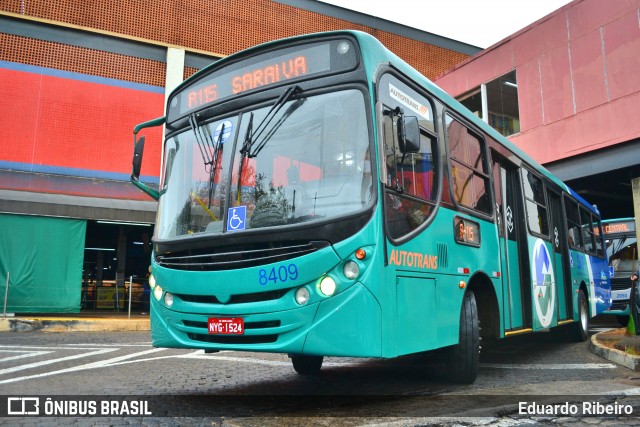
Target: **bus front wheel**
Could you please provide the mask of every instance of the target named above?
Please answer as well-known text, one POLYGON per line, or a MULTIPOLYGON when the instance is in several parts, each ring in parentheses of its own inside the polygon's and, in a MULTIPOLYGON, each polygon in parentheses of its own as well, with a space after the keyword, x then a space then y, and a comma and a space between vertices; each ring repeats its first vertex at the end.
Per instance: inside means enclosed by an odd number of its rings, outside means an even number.
POLYGON ((323 361, 323 356, 294 355, 290 355, 291 360, 294 368, 297 373, 303 375, 316 375, 320 372, 323 361))
POLYGON ((479 336, 479 321, 476 301, 473 291, 470 290, 465 293, 460 316, 459 337, 459 342, 458 344, 448 348, 446 353, 448 368, 448 376, 452 382, 463 384, 470 384, 474 382, 478 374, 479 364, 480 341, 479 336))

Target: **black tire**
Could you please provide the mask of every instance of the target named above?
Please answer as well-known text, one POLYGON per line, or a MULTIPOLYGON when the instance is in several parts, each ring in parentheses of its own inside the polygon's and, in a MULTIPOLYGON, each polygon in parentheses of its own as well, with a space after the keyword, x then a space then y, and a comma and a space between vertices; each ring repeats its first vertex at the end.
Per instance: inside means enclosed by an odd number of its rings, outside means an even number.
POLYGON ((569 337, 572 341, 581 342, 587 340, 589 333, 589 312, 587 299, 583 290, 579 290, 577 299, 578 311, 578 321, 571 324, 569 330, 569 337))
POLYGON ((323 361, 323 356, 294 355, 290 355, 292 362, 294 368, 297 373, 301 375, 316 375, 320 372, 323 361))
POLYGON ((446 352, 448 371, 447 375, 451 382, 462 384, 470 384, 474 382, 477 376, 479 369, 479 355, 480 349, 479 326, 479 321, 477 307, 474 292, 469 290, 464 294, 460 317, 459 340, 458 344, 448 348, 446 352))

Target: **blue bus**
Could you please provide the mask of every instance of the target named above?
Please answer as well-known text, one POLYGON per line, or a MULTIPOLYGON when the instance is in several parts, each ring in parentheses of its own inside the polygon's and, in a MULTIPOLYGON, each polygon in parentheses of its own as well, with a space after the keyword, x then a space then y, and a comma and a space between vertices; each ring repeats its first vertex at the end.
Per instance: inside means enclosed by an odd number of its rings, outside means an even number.
POLYGON ((564 327, 575 340, 587 339, 589 318, 610 307, 610 284, 598 211, 521 150, 365 32, 339 31, 299 36, 260 45, 222 59, 191 76, 169 95, 165 116, 135 126, 132 182, 159 202, 151 263, 151 331, 153 346, 202 349, 286 353, 299 374, 319 374, 325 356, 390 358, 434 350, 444 354, 452 382, 471 383, 478 374, 480 340, 564 327), (145 137, 140 132, 153 126, 164 126, 163 165, 159 188, 151 188, 140 176, 145 137))

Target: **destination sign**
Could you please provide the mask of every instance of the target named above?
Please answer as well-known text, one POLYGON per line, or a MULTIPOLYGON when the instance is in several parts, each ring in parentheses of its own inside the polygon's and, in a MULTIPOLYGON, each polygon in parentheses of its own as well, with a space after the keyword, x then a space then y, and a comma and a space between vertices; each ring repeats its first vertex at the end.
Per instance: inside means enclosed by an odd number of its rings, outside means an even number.
POLYGON ((172 120, 205 106, 248 91, 299 79, 337 71, 344 71, 355 67, 357 63, 355 52, 352 43, 345 40, 335 40, 319 43, 302 45, 264 53, 213 72, 187 87, 171 99, 168 117, 172 120))
POLYGON ((603 223, 602 225, 604 235, 610 234, 635 232, 635 225, 634 221, 626 221, 624 222, 619 222, 603 223))

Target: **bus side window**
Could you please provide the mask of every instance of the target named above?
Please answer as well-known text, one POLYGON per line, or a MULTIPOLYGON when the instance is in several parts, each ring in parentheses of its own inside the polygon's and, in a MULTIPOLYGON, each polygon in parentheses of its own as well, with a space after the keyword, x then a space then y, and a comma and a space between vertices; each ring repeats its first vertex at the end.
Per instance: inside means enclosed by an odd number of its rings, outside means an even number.
POLYGON ((579 214, 577 204, 569 199, 564 199, 565 203, 565 209, 567 217, 569 243, 572 248, 580 250, 582 249, 582 240, 579 214))
POLYGON ((585 251, 589 253, 594 253, 594 234, 593 232, 590 213, 585 209, 581 207, 580 210, 580 215, 582 227, 582 231, 584 246, 585 251))
POLYGON ((450 116, 445 115, 448 147, 450 154, 451 176, 452 183, 451 187, 454 200, 460 205, 487 214, 491 214, 493 209, 490 197, 490 181, 488 173, 488 166, 486 160, 484 140, 475 134, 463 124, 450 116))
POLYGON ((592 226, 595 234, 594 237, 595 239, 596 255, 601 258, 604 258, 605 254, 604 255, 603 235, 599 218, 595 217, 594 216, 592 226))
POLYGON ((544 188, 542 180, 526 169, 523 169, 523 184, 528 222, 531 232, 546 236, 549 236, 549 231, 546 202, 544 192, 544 188))

